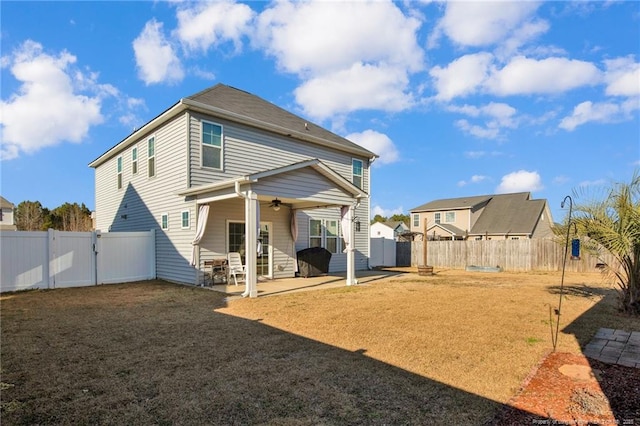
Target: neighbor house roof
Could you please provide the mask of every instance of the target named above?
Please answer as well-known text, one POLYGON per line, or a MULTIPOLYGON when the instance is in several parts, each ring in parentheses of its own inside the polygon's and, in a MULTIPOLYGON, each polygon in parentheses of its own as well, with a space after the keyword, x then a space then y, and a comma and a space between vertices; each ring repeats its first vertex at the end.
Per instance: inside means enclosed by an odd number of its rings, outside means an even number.
POLYGON ((493 196, 478 219, 473 226, 469 233, 470 235, 499 234, 531 234, 534 230, 546 205, 546 200, 543 199, 535 200, 530 199, 530 193, 526 193, 504 194, 493 196))
POLYGON ((417 207, 410 210, 411 213, 418 212, 439 211, 444 210, 469 209, 486 202, 491 199, 495 195, 484 195, 480 196, 476 196, 442 199, 432 201, 417 207))
POLYGON ((394 230, 395 232, 395 230, 404 223, 401 221, 387 221, 383 222, 378 222, 394 230))
POLYGON ((0 196, 0 208, 8 208, 13 209, 15 206, 10 202, 6 199, 4 197, 0 196))
POLYGON ((96 167, 105 161, 139 140, 142 136, 151 132, 156 128, 186 110, 191 110, 290 137, 372 159, 378 155, 303 118, 289 112, 251 93, 223 84, 218 84, 212 87, 187 97, 181 99, 171 107, 133 133, 88 165, 92 167, 96 167))
MULTIPOLYGON (((411 213, 470 209, 484 206, 482 212, 470 230, 468 235, 481 235, 490 234, 494 235, 523 234, 531 234, 534 230, 546 205, 546 199, 532 200, 529 192, 507 194, 485 195, 435 200, 410 210, 411 213)), ((444 230, 448 224, 440 224, 444 230)))
POLYGON ((465 231, 457 227, 450 224, 445 224, 441 223, 439 224, 435 224, 431 227, 429 229, 427 232, 431 230, 436 227, 437 227, 444 230, 450 234, 454 236, 463 236, 465 235, 465 231))

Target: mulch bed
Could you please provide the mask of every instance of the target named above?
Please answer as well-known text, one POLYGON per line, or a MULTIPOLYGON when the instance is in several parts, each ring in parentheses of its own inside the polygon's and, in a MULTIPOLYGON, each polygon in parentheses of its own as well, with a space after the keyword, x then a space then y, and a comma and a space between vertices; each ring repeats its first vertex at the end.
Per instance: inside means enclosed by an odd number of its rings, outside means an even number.
POLYGON ((640 425, 640 369, 603 363, 583 356, 567 353, 549 353, 525 381, 522 389, 508 404, 492 423, 496 425, 525 425, 546 424, 569 425, 640 425))

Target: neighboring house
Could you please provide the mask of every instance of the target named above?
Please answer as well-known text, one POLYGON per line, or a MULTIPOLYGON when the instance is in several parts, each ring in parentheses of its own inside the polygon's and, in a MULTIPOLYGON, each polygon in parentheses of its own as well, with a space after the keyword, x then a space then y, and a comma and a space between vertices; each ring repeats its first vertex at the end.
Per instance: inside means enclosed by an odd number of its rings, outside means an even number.
POLYGON ((370 166, 377 155, 354 143, 245 91, 220 84, 182 99, 89 164, 95 169, 96 207, 96 229, 118 231, 156 230, 157 277, 175 282, 198 283, 203 261, 223 258, 229 252, 241 252, 247 269, 247 295, 255 297, 257 277, 274 278, 294 277, 297 269, 296 252, 304 248, 322 246, 332 253, 330 272, 347 272, 347 285, 356 283, 355 270, 368 269, 369 243, 369 222, 364 220, 359 227, 353 225, 357 218, 370 217, 370 166), (256 253, 258 247, 260 254, 246 257, 244 253, 256 253))
POLYGON ((387 221, 385 222, 376 222, 371 225, 370 234, 370 238, 383 238, 390 239, 398 241, 402 237, 400 236, 409 232, 409 228, 404 222, 400 221, 387 221))
POLYGON ((0 230, 5 231, 13 231, 18 230, 14 222, 14 205, 6 199, 0 195, 0 230))
POLYGON ((426 219, 427 234, 429 239, 452 240, 465 240, 469 239, 478 240, 536 238, 551 238, 553 234, 552 228, 554 224, 547 201, 543 199, 533 200, 529 192, 476 196, 436 200, 417 207, 411 210, 411 232, 424 233, 426 219))

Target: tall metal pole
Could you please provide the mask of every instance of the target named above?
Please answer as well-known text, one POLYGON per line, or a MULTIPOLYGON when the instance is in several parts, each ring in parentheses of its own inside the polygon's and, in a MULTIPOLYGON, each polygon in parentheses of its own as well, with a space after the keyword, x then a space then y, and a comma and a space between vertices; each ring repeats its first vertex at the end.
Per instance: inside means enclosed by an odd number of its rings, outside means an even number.
POLYGON ((553 352, 555 352, 558 341, 559 326, 562 304, 563 295, 564 291, 564 283, 565 271, 567 256, 569 245, 569 236, 571 225, 571 219, 573 203, 571 196, 566 196, 561 204, 561 208, 564 208, 565 203, 568 199, 569 203, 569 211, 567 223, 567 227, 565 243, 565 250, 563 258, 563 263, 561 281, 559 301, 558 307, 555 313, 557 317, 556 324, 555 337, 552 333, 553 352))

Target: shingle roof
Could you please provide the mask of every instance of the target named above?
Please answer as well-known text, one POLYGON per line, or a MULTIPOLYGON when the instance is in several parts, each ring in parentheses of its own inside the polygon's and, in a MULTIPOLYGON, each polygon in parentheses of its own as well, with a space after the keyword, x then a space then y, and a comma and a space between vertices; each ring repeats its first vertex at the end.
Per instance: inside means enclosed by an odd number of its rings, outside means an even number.
POLYGON ((473 226, 470 233, 475 235, 490 234, 532 234, 546 204, 546 200, 542 199, 536 200, 530 200, 530 193, 517 193, 515 194, 504 194, 493 196, 478 219, 473 226))
POLYGON ((519 234, 532 234, 546 205, 546 199, 532 200, 529 192, 506 194, 486 195, 456 198, 435 200, 412 209, 410 213, 419 212, 453 210, 468 209, 480 207, 485 204, 484 209, 470 231, 468 235, 481 235, 490 234, 494 235, 519 234))
POLYGON ((432 229, 435 227, 439 227, 445 230, 451 234, 457 236, 463 236, 465 235, 465 231, 457 227, 450 224, 446 224, 440 223, 441 224, 436 224, 434 225, 430 228, 428 229, 432 229))
POLYGON ((286 110, 251 93, 221 83, 185 98, 217 108, 225 110, 241 116, 278 126, 296 132, 337 143, 352 150, 361 151, 363 155, 374 158, 375 154, 356 144, 286 110))
POLYGON ((478 205, 486 202, 491 199, 495 195, 482 195, 480 196, 473 196, 456 198, 442 199, 432 201, 417 207, 410 210, 410 212, 419 212, 443 210, 446 209, 451 210, 472 208, 478 205))
POLYGON ((11 208, 11 209, 15 207, 13 204, 6 199, 4 197, 0 196, 0 208, 11 208))

